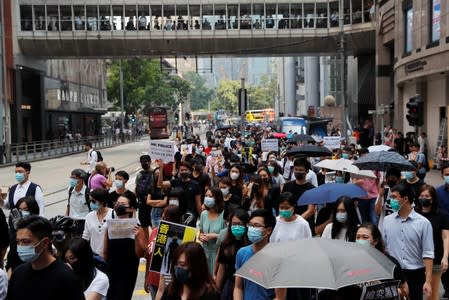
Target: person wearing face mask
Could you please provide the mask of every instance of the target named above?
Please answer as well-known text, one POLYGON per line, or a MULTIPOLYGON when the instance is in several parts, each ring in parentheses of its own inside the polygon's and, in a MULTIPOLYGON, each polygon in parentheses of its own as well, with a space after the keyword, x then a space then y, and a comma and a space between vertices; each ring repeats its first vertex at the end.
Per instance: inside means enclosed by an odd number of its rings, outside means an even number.
POLYGON ((176 300, 187 299, 210 300, 219 300, 220 296, 210 272, 209 271, 207 265, 207 260, 203 249, 200 244, 193 242, 188 242, 180 245, 176 250, 173 257, 173 262, 171 268, 171 272, 173 279, 164 292, 161 298, 163 300, 176 300))
POLYGON ((278 161, 270 160, 267 163, 267 168, 275 184, 281 187, 281 189, 284 183, 285 185, 285 180, 283 176, 281 174, 281 168, 277 162, 278 161))
POLYGON ((59 299, 78 300, 85 299, 80 282, 68 265, 53 256, 50 249, 52 226, 48 220, 42 217, 36 216, 31 216, 18 222, 17 231, 17 251, 19 256, 25 263, 17 267, 12 273, 9 284, 7 299, 27 299, 44 300, 59 299))
POLYGON ((380 184, 378 188, 379 189, 379 193, 376 200, 375 207, 375 212, 379 217, 378 226, 381 230, 383 226, 383 221, 385 217, 393 213, 390 203, 391 188, 400 182, 401 174, 400 170, 395 168, 391 168, 387 170, 385 177, 385 181, 380 184))
POLYGON ((106 274, 95 267, 94 259, 94 255, 88 242, 81 238, 75 237, 70 240, 67 247, 64 251, 63 256, 65 262, 69 264, 74 272, 80 280, 86 300, 106 300, 107 292, 109 288, 109 280, 106 274))
POLYGON ((239 164, 234 164, 230 169, 228 174, 229 178, 230 179, 232 184, 230 188, 230 192, 234 197, 238 197, 241 201, 243 196, 243 192, 244 172, 242 166, 239 164))
MULTIPOLYGON (((363 223, 358 227, 356 234, 356 243, 365 246, 369 247, 373 247, 380 251, 392 261, 396 266, 394 270, 393 276, 394 280, 399 280, 398 294, 400 297, 400 299, 405 299, 408 295, 408 285, 402 269, 399 263, 395 258, 391 256, 386 252, 385 247, 380 230, 379 231, 378 227, 371 223, 363 223)), ((354 299, 359 299, 361 295, 355 295, 354 299)))
POLYGON ((431 223, 423 216, 417 213, 412 207, 413 199, 413 193, 407 185, 399 184, 391 188, 391 195, 390 204, 395 213, 385 217, 382 231, 382 235, 386 245, 386 249, 390 255, 397 259, 404 271, 405 276, 410 289, 408 297, 412 300, 423 300, 423 293, 429 298, 433 292, 438 293, 438 291, 432 291, 432 273, 434 253, 434 246, 432 228, 431 223))
MULTIPOLYGON (((129 179, 129 175, 126 171, 120 170, 122 171, 117 171, 115 174, 115 179, 113 183, 115 190, 110 193, 109 197, 109 201, 107 206, 111 208, 114 208, 117 200, 122 195, 130 199, 134 202, 138 201, 136 196, 131 190, 127 189, 126 185, 129 179)), ((141 218, 139 216, 139 222, 141 218)))
POLYGON ((278 208, 280 192, 280 188, 279 185, 274 184, 270 173, 267 167, 259 167, 257 173, 261 179, 261 184, 259 188, 265 204, 264 207, 265 208, 276 211, 276 215, 278 212, 278 208))
POLYGON ((218 185, 223 195, 224 205, 224 214, 225 216, 229 216, 232 210, 241 207, 241 197, 236 196, 232 194, 231 190, 232 182, 228 177, 223 177, 220 181, 218 185))
POLYGON ((162 187, 163 189, 178 188, 182 188, 182 193, 179 198, 179 205, 181 213, 188 226, 196 227, 196 223, 197 217, 201 214, 202 210, 201 196, 201 192, 199 184, 195 181, 191 180, 190 175, 192 171, 192 168, 189 162, 184 161, 179 162, 179 178, 176 178, 169 181, 162 181, 161 176, 158 182, 158 186, 162 187))
POLYGON ((208 174, 207 175, 204 171, 204 165, 197 161, 193 164, 193 170, 191 174, 190 178, 195 181, 199 184, 201 193, 202 201, 203 203, 205 193, 207 189, 211 186, 211 179, 208 174))
MULTIPOLYGON (((306 175, 310 168, 310 162, 304 158, 300 157, 295 160, 293 170, 295 174, 295 180, 286 183, 283 187, 282 192, 289 192, 293 194, 296 199, 299 199, 304 192, 315 187, 313 184, 309 183, 306 179, 306 175)), ((301 216, 308 221, 312 232, 314 232, 315 222, 315 205, 311 204, 307 205, 295 205, 295 213, 301 216)))
POLYGON ((247 228, 247 224, 249 220, 249 215, 245 210, 238 208, 231 213, 229 217, 230 222, 225 230, 224 228, 225 234, 224 239, 220 244, 217 258, 218 268, 215 281, 220 292, 222 300, 232 299, 235 281, 234 275, 235 271, 236 254, 239 249, 249 244, 246 234, 247 228))
POLYGON ((83 170, 79 169, 74 169, 71 173, 69 180, 68 201, 65 215, 70 217, 76 221, 76 227, 75 236, 81 236, 84 228, 85 219, 87 215, 91 210, 89 200, 89 196, 90 190, 85 184, 85 176, 88 176, 83 170))
MULTIPOLYGON (((307 221, 299 215, 295 214, 295 210, 296 198, 290 192, 285 192, 280 195, 279 211, 279 215, 276 219, 276 225, 270 237, 270 242, 274 243, 299 240, 313 237, 312 236, 311 231, 307 221)), ((298 299, 298 300, 311 298, 311 289, 288 289, 286 299, 298 299)))
POLYGON ((103 189, 95 189, 90 192, 90 205, 92 210, 86 217, 84 230, 82 236, 83 239, 89 241, 91 247, 94 252, 99 256, 104 257, 104 247, 106 227, 106 220, 112 218, 112 209, 107 206, 109 195, 107 191, 103 189))
POLYGON ((204 201, 205 210, 201 212, 199 225, 200 231, 199 238, 203 245, 208 263, 210 273, 213 274, 215 266, 217 247, 217 240, 219 232, 225 227, 224 216, 223 218, 224 206, 223 195, 220 189, 215 187, 207 189, 204 201))
MULTIPOLYGON (((434 253, 432 281, 432 291, 439 291, 440 283, 442 274, 446 273, 448 267, 449 245, 449 217, 446 213, 439 210, 438 200, 435 188, 432 186, 424 184, 421 188, 418 200, 418 203, 415 208, 417 212, 427 218, 432 225, 434 246, 434 253)), ((429 300, 435 300, 439 299, 439 293, 435 292, 429 300)))
POLYGON ((343 196, 338 198, 334 207, 333 208, 332 219, 332 223, 327 224, 321 236, 323 238, 344 240, 354 242, 355 240, 355 235, 358 225, 361 223, 357 214, 356 207, 353 199, 343 196))
MULTIPOLYGON (((404 178, 404 179, 399 182, 401 184, 405 185, 412 191, 413 195, 412 201, 413 201, 415 205, 418 203, 419 192, 421 187, 426 183, 415 174, 417 174, 416 170, 412 170, 414 171, 406 171, 402 173, 404 178)), ((410 161, 410 163, 414 165, 417 169, 417 165, 416 161, 410 161)))
MULTIPOLYGON (((108 274, 110 285, 107 295, 107 300, 131 300, 137 278, 140 257, 144 256, 145 249, 148 243, 147 236, 144 231, 140 226, 135 226, 133 229, 134 238, 129 237, 123 238, 111 238, 107 229, 105 234, 104 257, 108 266, 108 274)), ((124 196, 120 196, 112 213, 112 219, 136 219, 136 214, 137 202, 124 196)), ((107 223, 112 221, 108 219, 107 223)))
MULTIPOLYGON (((137 173, 135 181, 135 191, 134 191, 138 201, 138 214, 141 225, 148 234, 148 227, 152 225, 151 220, 151 216, 152 206, 147 204, 147 200, 148 196, 155 187, 151 184, 154 182, 154 175, 151 169, 151 157, 148 155, 143 155, 139 157, 142 170, 137 173)), ((163 164, 160 168, 160 170, 163 170, 163 164)))
MULTIPOLYGON (((251 213, 250 219, 247 225, 247 235, 248 239, 252 244, 239 249, 236 255, 236 261, 235 268, 238 269, 255 254, 264 248, 268 243, 272 232, 276 224, 276 220, 272 213, 265 209, 257 209, 251 213)), ((235 285, 233 293, 233 300, 272 299, 276 296, 282 300, 285 296, 286 289, 267 289, 253 282, 236 275, 235 278, 235 285)))
POLYGON ((10 209, 14 208, 18 200, 26 196, 33 196, 37 202, 39 206, 39 214, 44 217, 45 213, 45 204, 42 189, 39 185, 35 183, 30 181, 30 175, 31 167, 30 163, 26 162, 18 162, 15 166, 15 178, 18 183, 11 186, 8 192, 6 199, 9 199, 5 203, 5 208, 10 209))
MULTIPOLYGON (((7 264, 5 269, 9 272, 13 271, 16 267, 23 263, 23 262, 18 255, 17 250, 17 245, 16 238, 17 232, 14 226, 10 226, 8 231, 9 237, 9 250, 7 256, 7 264)), ((16 208, 20 213, 20 220, 28 218, 33 215, 39 215, 39 207, 36 201, 33 196, 27 196, 18 200, 16 204, 16 208)))

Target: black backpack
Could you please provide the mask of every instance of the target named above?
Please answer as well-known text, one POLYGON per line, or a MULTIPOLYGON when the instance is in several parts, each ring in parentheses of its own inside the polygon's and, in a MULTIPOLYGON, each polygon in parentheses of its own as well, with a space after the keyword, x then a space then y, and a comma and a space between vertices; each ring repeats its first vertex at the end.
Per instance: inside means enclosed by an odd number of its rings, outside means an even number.
POLYGON ((100 151, 96 150, 92 151, 90 154, 90 156, 92 156, 92 152, 96 151, 95 152, 97 153, 97 162, 101 162, 103 161, 103 157, 100 151))
POLYGON ((146 201, 146 196, 150 193, 152 186, 152 178, 153 180, 152 172, 148 171, 142 170, 136 179, 136 194, 137 198, 141 201, 146 201))

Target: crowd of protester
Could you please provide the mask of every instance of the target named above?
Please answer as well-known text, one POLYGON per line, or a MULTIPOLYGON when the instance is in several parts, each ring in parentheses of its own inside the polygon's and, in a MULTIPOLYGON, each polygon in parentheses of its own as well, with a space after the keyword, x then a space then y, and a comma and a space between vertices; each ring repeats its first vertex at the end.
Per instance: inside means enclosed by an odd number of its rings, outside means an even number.
POLYGON ((358 299, 362 286, 353 286, 351 292, 304 289, 267 289, 247 279, 235 275, 236 270, 268 244, 312 238, 337 239, 377 248, 396 264, 394 278, 399 281, 398 293, 402 299, 438 299, 441 281, 445 291, 449 292, 448 260, 449 248, 449 164, 441 163, 442 185, 435 187, 426 183, 427 159, 420 141, 410 143, 407 155, 415 170, 405 172, 392 168, 384 172, 376 172, 376 179, 355 177, 347 173, 315 168, 315 164, 323 158, 356 160, 368 153, 367 149, 351 143, 334 149, 331 157, 315 158, 292 154, 289 150, 305 143, 291 135, 289 139, 277 139, 278 150, 262 151, 262 140, 275 139, 271 127, 251 126, 207 132, 205 140, 198 135, 174 141, 176 152, 171 163, 143 155, 139 159, 142 168, 137 173, 134 190, 128 189, 129 174, 123 170, 115 171, 98 158, 102 155, 88 143, 84 146, 87 152, 86 169, 75 168, 70 173, 66 214, 46 220, 41 186, 30 180, 31 166, 28 162, 17 163, 15 170, 17 184, 11 187, 5 201, 5 208, 10 210, 8 221, 0 208, 0 255, 7 258, 4 270, 0 267, 0 299, 131 299, 135 288, 140 258, 146 258, 147 264, 144 289, 155 299, 311 299, 317 295, 319 299, 358 299), (161 221, 197 228, 198 234, 194 242, 183 243, 170 251, 169 273, 163 274, 149 269, 161 221), (367 197, 355 199, 343 195, 336 202, 323 205, 298 205, 298 200, 303 193, 325 183, 355 183, 367 192, 367 197), (110 219, 136 220, 131 236, 113 238, 107 228, 110 219))

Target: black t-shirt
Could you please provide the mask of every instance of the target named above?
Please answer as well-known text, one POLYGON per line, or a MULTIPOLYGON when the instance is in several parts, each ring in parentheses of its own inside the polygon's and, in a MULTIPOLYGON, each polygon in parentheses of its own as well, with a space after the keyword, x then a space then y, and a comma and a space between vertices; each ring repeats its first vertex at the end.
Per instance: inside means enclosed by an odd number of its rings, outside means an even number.
POLYGON ((229 193, 232 195, 230 200, 229 201, 234 204, 239 205, 243 204, 242 203, 242 201, 243 193, 241 188, 237 186, 231 186, 229 189, 229 193))
POLYGON ((9 242, 8 225, 6 219, 6 217, 2 209, 0 207, 0 250, 8 248, 9 242))
POLYGON ((208 174, 202 173, 197 177, 194 177, 192 173, 191 178, 191 179, 196 181, 199 184, 202 197, 203 199, 206 191, 206 186, 211 186, 211 180, 208 174))
POLYGON ((114 191, 109 194, 109 199, 107 207, 114 208, 114 206, 119 197, 123 195, 124 196, 129 199, 131 204, 135 205, 137 204, 137 200, 136 196, 132 191, 128 190, 127 190, 122 194, 117 193, 117 191, 114 191))
MULTIPOLYGON (((284 185, 282 192, 288 192, 292 193, 295 197, 297 199, 299 199, 302 194, 307 190, 315 188, 315 186, 308 182, 304 184, 297 184, 296 181, 290 181, 284 185)), ((308 205, 297 205, 295 208, 295 213, 301 215, 308 209, 308 205)), ((309 224, 312 232, 316 232, 314 230, 314 217, 313 215, 306 220, 310 223, 309 224)))
POLYGON ((17 267, 13 272, 9 283, 7 299, 16 300, 57 300, 61 299, 68 300, 78 300, 85 299, 83 291, 80 283, 76 276, 70 268, 60 260, 56 260, 43 270, 33 270, 31 263, 25 263, 17 267))
POLYGON ((236 271, 235 267, 236 259, 236 254, 239 249, 244 246, 244 241, 242 240, 236 240, 235 244, 234 245, 230 245, 225 248, 223 243, 221 243, 218 254, 217 261, 219 263, 223 264, 225 267, 225 271, 224 280, 231 280, 233 283, 235 279, 234 275, 236 271))
POLYGON ((414 197, 414 203, 416 204, 418 203, 419 193, 421 186, 425 184, 423 180, 419 179, 419 180, 412 184, 410 183, 406 180, 402 180, 401 179, 400 184, 403 184, 407 186, 412 190, 414 197))
POLYGON ((182 188, 183 192, 179 198, 179 205, 180 213, 183 214, 187 212, 192 212, 196 217, 197 212, 195 199, 197 195, 201 195, 200 187, 198 183, 194 180, 184 181, 177 179, 172 179, 170 182, 172 187, 178 187, 182 188))
POLYGON ((433 231, 434 251, 434 261, 433 259, 435 265, 440 265, 443 255, 444 249, 443 247, 442 230, 449 230, 449 217, 446 213, 439 212, 436 214, 430 212, 428 213, 416 210, 418 212, 429 220, 432 226, 433 231))

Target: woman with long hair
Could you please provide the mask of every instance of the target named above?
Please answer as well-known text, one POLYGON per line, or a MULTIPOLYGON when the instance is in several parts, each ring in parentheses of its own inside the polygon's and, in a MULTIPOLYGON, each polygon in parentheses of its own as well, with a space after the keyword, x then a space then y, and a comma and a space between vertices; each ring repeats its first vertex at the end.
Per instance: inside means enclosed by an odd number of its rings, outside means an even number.
POLYGON ((220 189, 215 187, 207 189, 204 200, 205 210, 202 211, 199 225, 200 229, 200 233, 199 237, 205 251, 209 267, 210 273, 212 274, 214 269, 217 249, 217 239, 220 232, 225 226, 224 218, 223 214, 224 210, 224 204, 223 195, 220 189))
POLYGON ((265 208, 271 211, 275 210, 277 215, 279 202, 280 192, 280 186, 274 183, 272 177, 271 173, 267 167, 258 167, 257 173, 262 180, 261 190, 263 195, 265 204, 265 208))
POLYGON ((173 260, 171 267, 171 272, 173 275, 173 279, 165 291, 162 300, 179 300, 183 299, 190 300, 216 300, 220 299, 219 293, 216 287, 208 268, 206 256, 201 245, 195 242, 187 242, 179 246, 174 253, 173 260))
POLYGON ((360 222, 353 199, 346 196, 341 196, 343 197, 338 198, 334 207, 332 214, 332 223, 328 224, 325 228, 322 234, 322 238, 338 239, 343 240, 355 242, 355 234, 358 226, 360 222))
POLYGON ((432 280, 432 295, 429 300, 439 299, 439 295, 438 293, 442 274, 446 272, 448 268, 449 242, 449 220, 447 215, 439 210, 439 203, 436 190, 433 186, 425 184, 421 187, 416 208, 415 206, 416 211, 428 219, 432 225, 434 246, 434 254, 432 280))
POLYGON ((159 176, 163 176, 163 174, 160 167, 156 167, 153 172, 152 182, 152 186, 146 200, 147 205, 152 206, 151 213, 151 223, 154 229, 155 228, 159 227, 159 224, 161 217, 163 209, 168 205, 168 200, 162 189, 158 185, 159 176))
POLYGON ((94 260, 94 255, 88 241, 85 240, 79 237, 75 237, 69 241, 67 249, 64 251, 63 256, 65 260, 72 268, 74 272, 80 279, 86 300, 105 300, 109 286, 109 280, 105 273, 102 272, 95 267, 94 260))
POLYGON ((363 223, 358 227, 356 234, 356 243, 363 245, 369 245, 374 247, 388 257, 392 261, 395 263, 396 267, 394 270, 394 279, 400 281, 398 289, 400 299, 404 299, 408 294, 408 286, 403 273, 400 265, 398 261, 393 257, 388 254, 385 249, 385 245, 380 231, 377 226, 371 223, 363 223))
POLYGON ((229 299, 233 299, 234 280, 236 252, 242 247, 249 245, 249 243, 246 234, 246 228, 249 221, 249 215, 244 209, 236 209, 229 217, 230 222, 228 224, 226 235, 220 246, 217 257, 218 269, 216 277, 216 283, 218 288, 221 292, 221 299, 225 300, 229 299))

